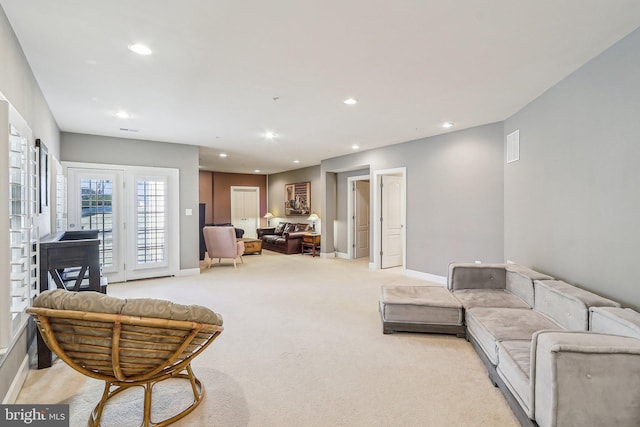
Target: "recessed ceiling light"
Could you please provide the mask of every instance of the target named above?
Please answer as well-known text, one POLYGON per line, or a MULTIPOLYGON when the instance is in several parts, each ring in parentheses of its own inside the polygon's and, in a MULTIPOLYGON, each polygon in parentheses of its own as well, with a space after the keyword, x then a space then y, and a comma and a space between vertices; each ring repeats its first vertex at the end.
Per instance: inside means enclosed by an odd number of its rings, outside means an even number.
POLYGON ((295 160, 292 162, 297 164, 301 162, 298 160, 295 160))
POLYGON ((226 158, 228 155, 225 153, 221 153, 220 152, 219 157, 224 158, 226 158))
POLYGON ((254 172, 257 173, 261 172, 261 170, 259 169, 255 169, 254 172))
POLYGON ((130 117, 130 115, 125 111, 119 111, 114 114, 119 118, 124 119, 126 119, 130 117))
POLYGON ((152 51, 149 47, 143 44, 133 44, 128 46, 129 49, 134 52, 141 55, 149 55, 153 52, 152 51))
POLYGON ((359 150, 360 146, 359 148, 359 145, 355 144, 350 147, 354 150, 359 150))
POLYGON ((348 98, 343 101, 343 102, 348 105, 353 105, 358 103, 358 101, 356 99, 352 98, 348 98))
POLYGON ((450 122, 446 122, 442 124, 442 127, 445 128, 452 128, 454 125, 454 123, 450 122))
POLYGON ((272 140, 273 139, 277 136, 276 135, 275 133, 271 131, 266 131, 264 135, 266 139, 272 140))

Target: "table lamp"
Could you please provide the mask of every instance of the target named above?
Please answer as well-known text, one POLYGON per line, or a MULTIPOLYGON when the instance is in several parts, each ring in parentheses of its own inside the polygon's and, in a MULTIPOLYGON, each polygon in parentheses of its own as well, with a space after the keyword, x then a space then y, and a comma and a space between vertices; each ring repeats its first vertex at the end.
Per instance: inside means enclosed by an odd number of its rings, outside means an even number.
POLYGON ((312 221, 312 229, 315 234, 316 229, 315 228, 315 222, 319 220, 320 219, 318 215, 315 213, 313 213, 306 219, 312 221))
POLYGON ((267 219, 267 227, 270 227, 270 219, 273 218, 273 214, 269 212, 267 212, 264 216, 265 219, 267 219))

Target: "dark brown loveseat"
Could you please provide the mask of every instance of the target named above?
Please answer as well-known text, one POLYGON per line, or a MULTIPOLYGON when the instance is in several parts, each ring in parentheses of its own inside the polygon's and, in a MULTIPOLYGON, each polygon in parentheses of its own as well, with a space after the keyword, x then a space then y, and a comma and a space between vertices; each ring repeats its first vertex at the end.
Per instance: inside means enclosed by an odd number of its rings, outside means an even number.
POLYGON ((293 254, 301 252, 301 248, 302 236, 306 233, 312 232, 310 224, 294 223, 280 223, 277 227, 261 228, 257 229, 257 236, 262 242, 262 248, 286 254, 293 254))

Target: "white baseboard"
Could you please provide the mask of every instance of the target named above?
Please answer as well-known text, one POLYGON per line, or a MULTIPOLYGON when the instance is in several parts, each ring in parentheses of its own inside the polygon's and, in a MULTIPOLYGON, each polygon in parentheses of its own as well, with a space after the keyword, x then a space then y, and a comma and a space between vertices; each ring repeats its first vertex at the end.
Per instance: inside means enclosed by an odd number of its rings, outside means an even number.
POLYGON ((335 256, 336 258, 345 259, 350 259, 349 254, 347 253, 335 252, 335 256))
POLYGON ((195 275, 199 275, 200 273, 200 268, 194 268, 190 269, 183 269, 179 270, 176 274, 176 277, 187 276, 195 275))
POLYGON ((27 354, 24 358, 1 404, 13 404, 16 400, 23 385, 27 377, 29 370, 29 355, 27 354))
POLYGON ((336 256, 335 252, 325 253, 320 252, 320 258, 335 258, 336 256))
POLYGON ((414 278, 421 279, 427 281, 432 282, 446 286, 447 282, 447 277, 435 275, 428 273, 421 272, 407 269, 404 273, 408 276, 414 278))

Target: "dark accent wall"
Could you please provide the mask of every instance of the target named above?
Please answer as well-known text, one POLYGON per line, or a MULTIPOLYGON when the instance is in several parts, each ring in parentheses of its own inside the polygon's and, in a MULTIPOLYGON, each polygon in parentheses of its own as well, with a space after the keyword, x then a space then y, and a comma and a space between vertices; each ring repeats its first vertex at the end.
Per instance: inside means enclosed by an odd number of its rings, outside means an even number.
POLYGON ((262 217, 267 213, 267 182, 266 175, 244 174, 200 171, 200 202, 206 204, 205 218, 207 224, 215 223, 216 224, 231 222, 231 186, 240 186, 259 187, 260 193, 260 220, 262 225, 266 225, 266 221, 262 217))
POLYGON ((520 160, 505 166, 505 199, 504 203, 505 257, 636 308, 640 308, 640 283, 637 272, 640 235, 640 79, 640 30, 636 30, 549 90, 506 121, 504 128, 505 135, 516 129, 520 129, 520 160))

